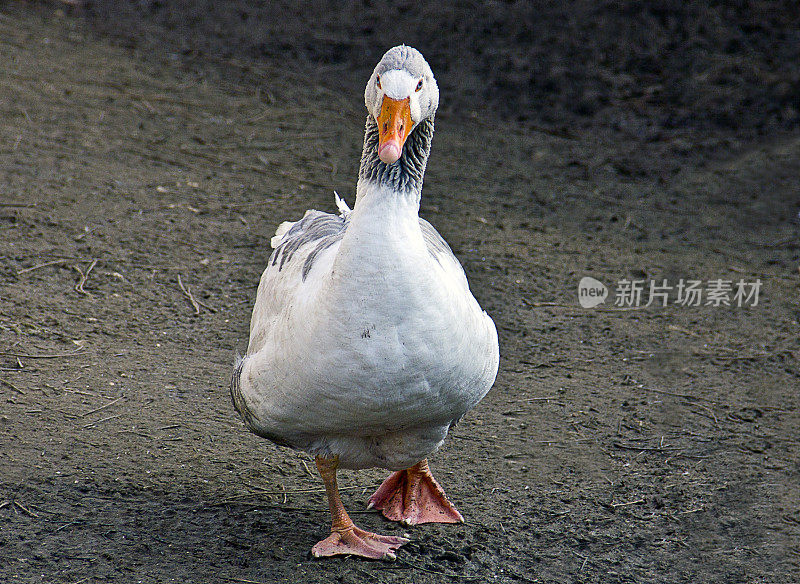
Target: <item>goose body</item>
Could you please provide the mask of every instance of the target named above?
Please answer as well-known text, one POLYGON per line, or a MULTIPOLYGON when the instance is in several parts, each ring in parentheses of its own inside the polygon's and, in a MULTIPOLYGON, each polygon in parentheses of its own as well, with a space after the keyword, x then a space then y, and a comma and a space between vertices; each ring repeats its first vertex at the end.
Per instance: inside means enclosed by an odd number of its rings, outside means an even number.
POLYGON ((419 214, 422 180, 433 134, 433 117, 438 101, 438 89, 426 62, 418 52, 405 46, 390 50, 376 68, 364 94, 369 113, 353 211, 336 195, 339 215, 311 210, 298 222, 281 224, 272 240, 273 251, 260 282, 252 317, 247 354, 236 366, 231 388, 234 404, 251 430, 277 443, 300 449, 345 468, 381 467, 396 470, 412 468, 440 446, 451 426, 480 401, 495 381, 499 361, 497 331, 491 318, 482 310, 471 293, 463 269, 445 241, 419 214), (383 110, 402 101, 406 118, 388 115, 383 110), (400 136, 395 141, 386 119, 397 125, 400 136))

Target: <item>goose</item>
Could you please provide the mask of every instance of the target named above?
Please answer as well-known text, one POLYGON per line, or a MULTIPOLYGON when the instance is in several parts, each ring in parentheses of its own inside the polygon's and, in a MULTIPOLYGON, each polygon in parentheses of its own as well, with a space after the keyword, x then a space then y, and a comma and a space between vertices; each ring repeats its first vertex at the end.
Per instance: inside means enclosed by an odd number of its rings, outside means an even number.
POLYGON ((498 335, 493 321, 472 296, 463 268, 435 227, 419 216, 421 191, 440 93, 430 67, 419 51, 403 45, 388 50, 376 66, 364 92, 368 113, 354 205, 352 209, 335 193, 338 215, 309 209, 299 221, 281 223, 271 241, 273 250, 259 284, 252 314, 248 350, 235 366, 231 384, 232 402, 250 431, 277 444, 313 454, 327 494, 332 521, 330 535, 312 547, 313 556, 354 555, 377 559, 395 559, 395 552, 409 539, 372 533, 355 526, 342 504, 337 487, 337 470, 379 467, 393 471, 369 500, 369 507, 381 510, 386 518, 407 525, 463 522, 463 518, 431 473, 427 459, 443 442, 450 428, 485 396, 495 381, 499 362, 498 335))

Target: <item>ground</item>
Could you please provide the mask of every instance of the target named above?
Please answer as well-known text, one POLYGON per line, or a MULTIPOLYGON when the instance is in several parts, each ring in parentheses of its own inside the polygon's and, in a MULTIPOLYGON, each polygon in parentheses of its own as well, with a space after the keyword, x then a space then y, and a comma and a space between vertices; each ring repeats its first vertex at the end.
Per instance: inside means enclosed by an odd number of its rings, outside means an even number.
POLYGON ((481 4, 427 11, 415 27, 414 6, 301 7, 282 19, 281 4, 210 3, 172 10, 157 2, 96 2, 81 10, 57 3, 5 3, 0 10, 0 525, 0 574, 5 582, 443 582, 778 583, 800 581, 800 391, 798 193, 800 177, 796 11, 777 2, 703 8, 684 3, 543 4, 536 14, 525 4, 481 4), (493 390, 453 431, 430 465, 467 523, 404 529, 363 508, 386 472, 378 469, 342 473, 343 500, 361 527, 412 538, 393 563, 311 558, 308 551, 328 530, 327 504, 311 459, 246 433, 230 403, 227 386, 235 355, 246 348, 250 311, 276 226, 310 208, 334 211, 334 189, 352 204, 364 122, 362 86, 380 53, 404 34, 428 55, 442 87, 442 104, 420 212, 444 234, 465 267, 473 292, 499 326, 501 369, 493 390), (672 296, 642 307, 615 305, 620 280, 677 284, 679 280, 762 282, 757 304, 683 306, 672 296), (578 281, 591 275, 611 288, 605 304, 591 310, 578 305, 578 281))

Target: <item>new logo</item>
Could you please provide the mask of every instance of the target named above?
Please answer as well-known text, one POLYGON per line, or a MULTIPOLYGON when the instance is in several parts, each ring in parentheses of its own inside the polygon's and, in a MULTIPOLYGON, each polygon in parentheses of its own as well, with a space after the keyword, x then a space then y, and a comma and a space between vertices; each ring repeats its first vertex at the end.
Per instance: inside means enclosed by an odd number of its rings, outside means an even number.
POLYGON ((601 282, 591 277, 586 276, 580 280, 578 288, 578 298, 580 305, 584 308, 593 308, 603 303, 608 296, 608 288, 601 282))

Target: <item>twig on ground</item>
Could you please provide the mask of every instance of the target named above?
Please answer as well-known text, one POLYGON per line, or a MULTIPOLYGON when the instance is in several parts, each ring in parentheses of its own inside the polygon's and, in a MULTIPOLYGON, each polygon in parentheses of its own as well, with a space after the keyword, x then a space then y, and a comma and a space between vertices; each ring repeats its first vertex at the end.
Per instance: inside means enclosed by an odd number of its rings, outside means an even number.
POLYGON ((38 206, 36 203, 11 203, 1 202, 0 207, 13 208, 30 208, 38 206))
POLYGON ((78 266, 73 266, 75 270, 77 270, 81 276, 81 277, 78 283, 75 287, 75 290, 81 294, 88 295, 88 292, 84 291, 84 286, 91 272, 98 262, 98 260, 94 258, 84 273, 78 266))
POLYGON ((116 414, 87 424, 82 427, 83 429, 87 429, 96 426, 96 425, 106 421, 120 417, 121 417, 121 414, 116 414))
POLYGON ((179 273, 177 277, 179 286, 182 291, 187 297, 191 303, 194 309, 196 315, 200 315, 201 309, 200 305, 194 297, 188 287, 184 286, 183 282, 180 274, 179 273))
POLYGON ((453 438, 464 440, 479 442, 482 442, 483 440, 479 438, 470 436, 465 436, 454 434, 450 434, 450 437, 453 438))
POLYGON ((199 305, 211 312, 216 314, 217 310, 217 309, 213 307, 198 299, 195 299, 199 305))
POLYGON ((598 306, 591 308, 585 308, 578 304, 550 302, 532 302, 523 297, 521 298, 523 303, 532 308, 550 307, 555 308, 576 309, 588 313, 600 311, 609 312, 625 312, 641 310, 647 307, 642 306, 626 307, 608 307, 598 306))
POLYGON ((17 271, 17 275, 19 275, 52 265, 61 264, 65 263, 68 260, 64 259, 57 259, 39 264, 26 268, 17 271))
POLYGON ((66 392, 81 395, 92 396, 90 397, 109 399, 117 399, 110 396, 108 396, 89 391, 68 388, 64 386, 63 391, 66 392))
POLYGON ((585 567, 585 566, 588 561, 589 557, 590 556, 581 554, 573 550, 573 553, 577 556, 583 560, 583 561, 579 570, 579 573, 582 572, 585 567))
POLYGON ((21 395, 26 395, 26 393, 22 390, 18 388, 14 385, 6 380, 0 378, 0 383, 7 386, 21 395))
POLYGON ((9 352, 0 352, 0 356, 10 356, 15 357, 18 359, 22 358, 37 359, 60 358, 72 357, 82 352, 83 348, 81 347, 74 351, 67 353, 41 354, 32 354, 9 352))
POLYGON ((118 434, 131 434, 152 440, 154 439, 154 437, 148 434, 134 430, 120 430, 115 433, 118 434))
POLYGON ((221 579, 231 582, 236 582, 244 584, 264 584, 263 582, 252 580, 240 578, 236 578, 223 576, 220 576, 221 579))
POLYGON ((68 527, 81 524, 84 521, 80 520, 75 520, 77 521, 73 521, 66 523, 55 529, 53 533, 56 533, 68 527))
POLYGON ((672 447, 646 447, 646 446, 626 444, 618 442, 613 442, 613 446, 623 449, 630 450, 640 451, 663 452, 670 452, 676 450, 672 447))
POLYGON ((81 415, 81 417, 85 417, 102 410, 111 406, 115 404, 124 398, 124 395, 119 397, 108 403, 91 410, 81 415))
POLYGON ((38 514, 29 509, 23 505, 23 504, 18 501, 14 500, 13 503, 15 505, 24 512, 30 516, 34 517, 38 517, 38 514))
POLYGON ((545 401, 549 401, 559 399, 560 396, 544 396, 542 397, 536 397, 513 400, 515 402, 524 402, 545 401))
POLYGON ((645 503, 645 498, 641 498, 636 500, 622 503, 612 503, 610 506, 613 508, 625 507, 626 506, 641 504, 645 503))
POLYGON ((707 414, 693 410, 693 412, 706 417, 710 417, 713 421, 715 426, 718 426, 718 420, 712 409, 702 404, 696 404, 696 406, 705 410, 709 413, 707 414))

